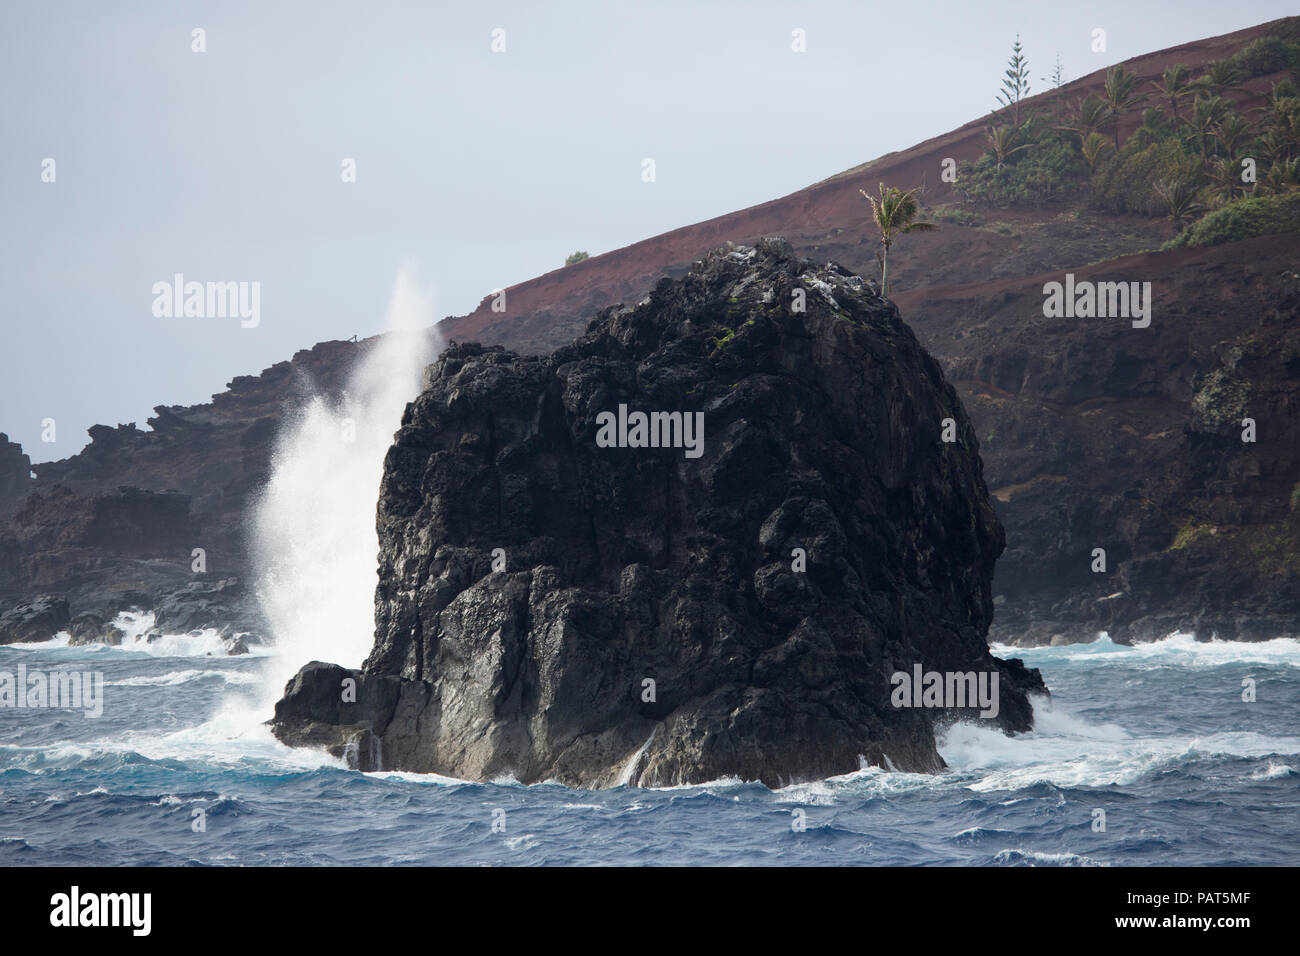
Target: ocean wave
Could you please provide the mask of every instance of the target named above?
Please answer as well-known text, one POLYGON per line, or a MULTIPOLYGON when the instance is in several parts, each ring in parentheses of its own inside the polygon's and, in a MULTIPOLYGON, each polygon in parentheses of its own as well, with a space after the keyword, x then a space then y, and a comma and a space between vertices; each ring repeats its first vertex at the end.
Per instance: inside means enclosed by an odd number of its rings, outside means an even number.
MULTIPOLYGON (((60 651, 62 656, 71 657, 109 653, 143 655, 159 658, 181 658, 228 657, 233 641, 214 627, 187 633, 156 633, 154 612, 123 611, 112 622, 123 634, 120 643, 115 645, 98 642, 74 645, 70 643, 70 633, 62 631, 45 641, 6 645, 0 650, 33 651, 41 652, 60 651)), ((246 657, 264 657, 274 653, 271 647, 254 644, 248 645, 246 657)))
POLYGON ((1240 664, 1252 664, 1300 667, 1300 640, 1282 637, 1260 642, 1223 641, 1197 641, 1192 634, 1176 633, 1158 641, 1128 645, 1117 644, 1106 635, 1088 644, 1075 644, 1052 647, 1022 647, 1000 644, 991 645, 990 651, 1000 658, 1019 657, 1031 664, 1047 661, 1106 664, 1116 663, 1137 667, 1176 667, 1209 668, 1240 664))
POLYGON ((0 649, 7 651, 41 651, 66 648, 70 646, 70 633, 65 631, 60 631, 50 638, 43 641, 17 643, 5 645, 0 649))
POLYGON ((176 686, 196 680, 216 678, 232 685, 243 685, 258 684, 262 681, 259 674, 238 671, 211 669, 207 670, 189 669, 158 675, 144 675, 106 682, 106 686, 133 687, 157 687, 176 686))
POLYGON ((996 865, 1025 866, 1092 867, 1100 867, 1110 865, 1079 854, 1067 852, 1059 853, 1051 853, 1029 850, 1017 847, 1004 849, 995 854, 991 862, 996 865))
POLYGON ((1284 764, 1269 762, 1265 767, 1258 769, 1250 775, 1250 779, 1257 781, 1265 781, 1281 779, 1298 775, 1296 768, 1284 764))
POLYGON ((343 762, 322 750, 289 747, 273 737, 262 713, 245 708, 242 701, 234 700, 207 721, 168 733, 137 731, 100 739, 37 745, 0 745, 0 771, 13 769, 42 774, 82 768, 104 773, 140 765, 152 765, 166 768, 179 764, 203 769, 248 770, 273 774, 292 773, 324 769, 345 769, 343 762))
POLYGON ((435 773, 419 773, 407 771, 390 770, 362 772, 364 777, 379 780, 391 780, 409 783, 443 786, 475 786, 475 782, 447 776, 435 773))
POLYGON ((1093 725, 1059 707, 1035 709, 1035 726, 1032 732, 1011 737, 997 729, 970 722, 955 723, 940 738, 939 751, 953 771, 964 776, 963 785, 976 792, 1023 790, 1040 782, 1064 788, 1128 785, 1155 771, 1204 759, 1222 757, 1257 758, 1300 754, 1300 737, 1271 736, 1251 731, 1228 731, 1205 735, 1135 736, 1112 724, 1093 725))

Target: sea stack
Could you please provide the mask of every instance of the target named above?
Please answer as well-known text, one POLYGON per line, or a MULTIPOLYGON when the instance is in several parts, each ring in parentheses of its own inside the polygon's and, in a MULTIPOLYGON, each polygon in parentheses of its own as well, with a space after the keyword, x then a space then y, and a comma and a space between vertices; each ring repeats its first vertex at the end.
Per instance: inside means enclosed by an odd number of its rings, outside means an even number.
POLYGON ((1046 690, 1037 671, 991 657, 985 638, 993 613, 990 580, 1005 537, 988 499, 976 438, 956 394, 889 301, 858 275, 797 257, 783 239, 711 251, 680 280, 664 279, 639 305, 601 311, 581 339, 545 357, 527 357, 475 344, 451 345, 427 371, 424 392, 409 406, 386 459, 378 509, 380 552, 373 651, 359 671, 315 661, 299 671, 276 708, 273 730, 288 744, 326 747, 359 768, 435 772, 474 781, 506 777, 587 787, 680 785, 732 776, 776 786, 878 766, 921 772, 942 770, 935 729, 954 719, 976 719, 1014 733, 1032 725, 1029 694, 1046 690), (999 690, 997 708, 896 704, 891 677, 920 670, 977 677, 999 690))

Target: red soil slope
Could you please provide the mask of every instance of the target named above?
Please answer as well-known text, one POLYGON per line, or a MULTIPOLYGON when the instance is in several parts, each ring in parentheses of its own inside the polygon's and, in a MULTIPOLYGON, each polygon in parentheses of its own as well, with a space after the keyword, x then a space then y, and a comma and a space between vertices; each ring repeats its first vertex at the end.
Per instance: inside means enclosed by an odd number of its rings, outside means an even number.
MULTIPOLYGON (((942 159, 975 160, 985 151, 985 116, 945 134, 839 174, 783 198, 672 231, 506 288, 508 312, 492 313, 488 297, 470 315, 445 319, 439 327, 446 339, 502 344, 523 352, 544 352, 576 337, 599 308, 620 301, 636 301, 663 275, 678 275, 705 250, 729 241, 747 242, 765 235, 785 235, 800 253, 821 260, 831 258, 865 275, 875 274, 875 238, 859 188, 874 189, 877 182, 908 188, 926 183, 924 201, 931 205, 958 200, 951 186, 939 181, 942 159)), ((1055 265, 1026 255, 1020 241, 985 230, 946 224, 938 233, 909 236, 891 270, 891 285, 900 290, 976 281, 990 276, 1030 274, 1055 265)), ((1226 35, 1196 41, 1128 60, 1125 67, 1143 78, 1144 90, 1171 64, 1182 62, 1196 71, 1210 61, 1227 57, 1255 38, 1271 33, 1276 21, 1226 35)), ((1094 219, 1132 237, 1126 245, 1119 234, 1105 251, 1112 255, 1154 247, 1169 234, 1167 226, 1130 217, 1098 216, 1094 219)), ((1050 111, 1057 96, 1063 99, 1062 110, 1103 87, 1105 70, 1098 70, 1053 91, 1029 98, 1028 107, 1050 111)), ((1061 208, 999 212, 998 219, 1021 227, 1050 224, 1061 213, 1061 208)), ((1246 93, 1230 95, 1243 109, 1257 105, 1271 84, 1263 76, 1246 84, 1246 93)), ((1139 125, 1141 116, 1132 114, 1121 125, 1122 135, 1139 125)))

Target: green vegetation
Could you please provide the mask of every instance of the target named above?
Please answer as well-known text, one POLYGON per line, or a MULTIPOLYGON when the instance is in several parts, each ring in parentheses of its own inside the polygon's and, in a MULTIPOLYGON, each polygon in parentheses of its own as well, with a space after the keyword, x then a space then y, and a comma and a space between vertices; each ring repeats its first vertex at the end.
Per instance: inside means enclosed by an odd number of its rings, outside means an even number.
POLYGON ((1170 201, 1167 192, 1181 185, 1193 199, 1201 191, 1196 161, 1177 140, 1159 139, 1144 148, 1133 142, 1117 156, 1108 157, 1094 176, 1091 185, 1091 205, 1112 213, 1133 213, 1157 218, 1170 215, 1170 201))
POLYGON ((1167 248, 1209 246, 1255 237, 1300 229, 1300 189, 1282 195, 1245 198, 1210 213, 1162 247, 1167 248))
POLYGON ((1237 69, 1242 77, 1247 79, 1285 70, 1294 70, 1300 67, 1300 30, 1292 29, 1290 39, 1275 35, 1258 38, 1224 61, 1237 69))
POLYGON ((1020 101, 1029 95, 1030 89, 1028 78, 1029 70, 1027 61, 1023 54, 1019 35, 1017 35, 1001 86, 1002 92, 997 95, 998 101, 1012 112, 1012 125, 1017 129, 1020 125, 1020 101))
POLYGON ((950 204, 946 204, 927 210, 930 218, 942 222, 965 226, 978 226, 982 221, 981 217, 971 212, 950 204))
POLYGON ((1178 550, 1185 549, 1199 539, 1215 533, 1217 529, 1209 525, 1198 524, 1190 520, 1178 530, 1173 542, 1167 550, 1178 550))
POLYGON ((975 163, 963 162, 958 165, 957 190, 966 203, 988 206, 1037 206, 1081 192, 1085 187, 1087 168, 1082 156, 1073 148, 1066 136, 1049 128, 1043 129, 1048 124, 1031 121, 1030 131, 1025 134, 1029 148, 1015 155, 1009 155, 1000 166, 992 150, 975 163))
MULTIPOLYGON (((988 122, 986 154, 977 161, 959 163, 956 188, 964 203, 980 207, 1039 206, 1080 195, 1097 211, 1165 219, 1185 228, 1170 245, 1205 245, 1300 228, 1300 17, 1292 17, 1225 59, 1209 63, 1198 73, 1183 64, 1172 65, 1156 81, 1144 81, 1120 65, 1107 70, 1102 90, 1068 105, 1055 96, 1051 116, 1025 109, 1021 101, 1028 92, 1027 65, 1018 37, 997 97, 999 107, 988 122), (1291 74, 1275 82, 1262 108, 1246 110, 1241 107, 1243 82, 1283 71, 1291 74), (1125 138, 1120 125, 1140 112, 1141 123, 1125 138)), ((1061 69, 1058 58, 1053 84, 1059 88, 1061 69)), ((954 210, 942 216, 956 222, 954 210)))
MULTIPOLYGON (((714 352, 721 350, 727 345, 732 342, 736 335, 736 330, 725 326, 721 327, 724 334, 720 336, 710 338, 709 342, 714 352)), ((752 319, 751 321, 745 324, 752 324, 752 319)))
POLYGON ((722 325, 723 335, 708 339, 708 345, 711 345, 713 350, 717 351, 736 338, 736 329, 731 328, 731 326, 722 325))
POLYGON ((589 258, 589 254, 585 251, 575 251, 566 258, 565 262, 565 266, 569 266, 585 260, 589 258))
POLYGON ((939 228, 931 222, 914 221, 919 209, 915 195, 919 187, 906 191, 893 187, 887 187, 883 182, 879 184, 879 196, 873 196, 864 190, 859 190, 871 205, 874 219, 881 235, 881 249, 879 255, 881 266, 881 295, 887 296, 889 290, 887 268, 890 248, 899 235, 915 232, 934 231, 939 228))
POLYGON ((1252 529, 1253 544, 1251 550, 1257 562, 1260 572, 1271 575, 1278 574, 1293 574, 1300 570, 1300 553, 1295 550, 1295 532, 1294 523, 1280 522, 1252 529))

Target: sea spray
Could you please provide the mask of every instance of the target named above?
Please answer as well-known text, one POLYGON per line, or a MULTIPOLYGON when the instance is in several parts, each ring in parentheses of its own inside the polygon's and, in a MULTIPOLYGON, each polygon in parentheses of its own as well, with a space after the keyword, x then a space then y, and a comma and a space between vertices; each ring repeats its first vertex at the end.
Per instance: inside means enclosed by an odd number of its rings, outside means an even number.
POLYGON ((369 345, 369 351, 355 368, 343 396, 337 402, 316 395, 284 425, 274 451, 271 475, 254 514, 254 558, 258 572, 258 593, 277 650, 267 665, 262 710, 279 698, 288 679, 303 665, 315 659, 352 667, 360 665, 372 644, 378 543, 375 518, 383 461, 406 404, 418 394, 421 372, 434 353, 431 299, 419 288, 413 268, 404 263, 396 279, 387 314, 387 333, 369 345))

